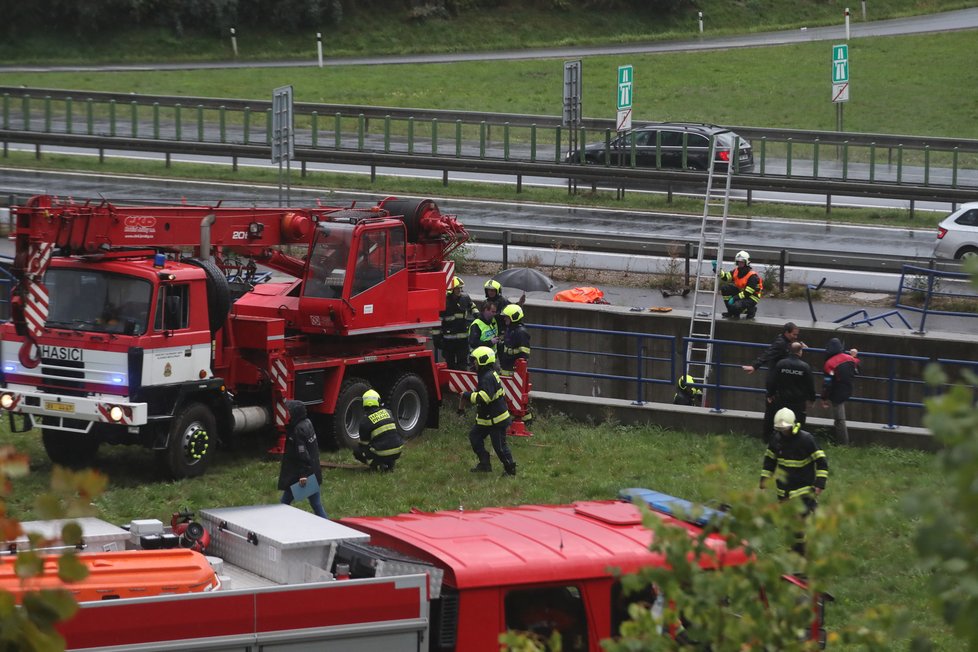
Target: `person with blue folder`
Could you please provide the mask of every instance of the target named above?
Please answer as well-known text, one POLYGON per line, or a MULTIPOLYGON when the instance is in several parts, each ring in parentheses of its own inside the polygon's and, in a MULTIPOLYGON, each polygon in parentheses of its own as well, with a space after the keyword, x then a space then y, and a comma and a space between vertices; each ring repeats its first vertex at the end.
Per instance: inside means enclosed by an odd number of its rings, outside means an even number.
POLYGON ((317 436, 311 421, 307 417, 306 407, 301 401, 289 400, 285 402, 289 417, 289 421, 286 427, 286 439, 284 453, 282 457, 277 488, 283 491, 280 503, 291 504, 295 499, 307 498, 314 513, 321 518, 329 518, 321 501, 320 488, 322 477, 317 436))

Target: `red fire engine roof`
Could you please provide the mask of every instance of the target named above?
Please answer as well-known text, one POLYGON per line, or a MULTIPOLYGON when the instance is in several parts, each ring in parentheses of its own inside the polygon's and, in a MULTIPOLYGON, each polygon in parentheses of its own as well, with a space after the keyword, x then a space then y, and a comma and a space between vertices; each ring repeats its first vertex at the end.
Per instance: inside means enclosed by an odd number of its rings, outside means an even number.
MULTIPOLYGON (((663 556, 648 551, 653 533, 642 526, 639 509, 630 503, 619 501, 587 501, 566 505, 554 505, 487 508, 476 511, 415 512, 389 517, 358 517, 342 519, 343 523, 369 533, 374 544, 395 549, 435 564, 445 570, 447 582, 459 589, 505 584, 525 584, 609 576, 611 567, 630 573, 643 566, 664 564, 663 556)), ((720 555, 725 565, 744 563, 746 556, 740 548, 729 552, 720 536, 711 535, 708 542, 720 555)), ((700 527, 654 512, 663 520, 685 528, 693 535, 700 533, 700 527)))

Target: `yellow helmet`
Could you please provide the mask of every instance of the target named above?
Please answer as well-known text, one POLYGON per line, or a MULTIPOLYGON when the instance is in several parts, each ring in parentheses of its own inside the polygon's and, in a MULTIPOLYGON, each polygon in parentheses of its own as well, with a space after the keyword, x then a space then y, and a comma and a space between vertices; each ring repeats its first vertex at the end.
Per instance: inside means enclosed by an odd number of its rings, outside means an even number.
POLYGON ((362 403, 364 407, 378 407, 380 404, 380 394, 376 391, 372 389, 368 389, 362 396, 362 403))
POLYGON ((492 348, 485 346, 481 346, 474 349, 470 355, 476 362, 477 366, 487 366, 495 363, 496 359, 496 353, 492 348))
POLYGON ((486 296, 488 296, 488 290, 494 290, 498 293, 501 292, 502 287, 500 283, 492 279, 490 279, 485 282, 484 287, 486 296))
POLYGON ((450 292, 456 288, 464 287, 464 280, 457 276, 454 276, 449 286, 448 291, 450 292))
POLYGON ((521 307, 517 304, 510 304, 502 309, 502 314, 510 319, 513 323, 517 323, 521 321, 523 317, 523 312, 521 307))

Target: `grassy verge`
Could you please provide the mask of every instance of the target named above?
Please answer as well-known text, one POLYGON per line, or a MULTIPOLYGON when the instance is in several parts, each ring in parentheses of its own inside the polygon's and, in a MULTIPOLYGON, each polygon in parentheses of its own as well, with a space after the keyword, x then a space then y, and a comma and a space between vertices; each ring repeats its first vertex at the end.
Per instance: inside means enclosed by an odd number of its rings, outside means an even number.
MULTIPOLYGON (((708 436, 643 427, 575 423, 559 415, 545 415, 534 428, 534 437, 509 440, 520 469, 516 479, 501 477, 501 470, 485 477, 467 472, 474 462, 466 436, 472 414, 460 417, 445 409, 441 428, 409 443, 394 477, 347 469, 325 469, 324 502, 331 516, 395 514, 416 507, 425 510, 475 508, 497 504, 552 503, 611 497, 622 487, 643 486, 699 501, 724 500, 724 492, 756 486, 763 452, 760 442, 740 436, 708 436), (727 471, 721 486, 715 463, 719 450, 725 456, 727 471)), ((915 566, 911 540, 914 525, 897 509, 902 497, 914 490, 942 491, 946 481, 935 469, 931 454, 881 448, 827 448, 832 473, 824 502, 862 496, 865 505, 843 526, 837 542, 850 560, 830 585, 837 599, 830 612, 830 625, 859 624, 858 612, 885 604, 902 605, 915 625, 936 637, 938 650, 961 650, 926 603, 927 577, 915 566)), ((249 437, 235 451, 222 451, 214 467, 201 479, 168 482, 157 476, 151 452, 131 447, 104 448, 100 453, 100 467, 110 478, 109 490, 93 505, 99 516, 115 523, 138 517, 166 519, 181 506, 199 508, 276 502, 278 462, 263 454, 269 442, 249 437)), ((3 439, 30 454, 32 474, 15 483, 8 513, 23 520, 33 518, 33 498, 45 489, 51 469, 35 433, 4 435, 3 439)), ((324 453, 324 461, 352 463, 352 456, 346 452, 324 453)))
MULTIPOLYGON (((700 217, 704 208, 702 200, 675 195, 671 203, 665 194, 629 192, 621 199, 617 199, 614 191, 583 188, 575 195, 569 195, 564 188, 543 188, 524 185, 522 192, 517 193, 514 185, 451 181, 447 187, 438 180, 412 179, 401 177, 378 176, 373 183, 367 175, 310 172, 303 178, 294 170, 292 180, 293 188, 322 189, 327 200, 330 191, 342 189, 389 194, 421 195, 436 198, 471 198, 643 211, 664 211, 700 217)), ((233 183, 264 184, 277 187, 278 169, 242 167, 234 172, 230 165, 213 165, 174 163, 168 169, 163 162, 127 159, 107 159, 101 164, 92 156, 46 154, 39 160, 31 154, 11 151, 7 158, 0 158, 0 166, 56 171, 80 171, 111 175, 143 175, 166 179, 209 180, 233 183)), ((932 228, 945 216, 918 211, 912 218, 908 210, 835 208, 827 215, 823 207, 786 204, 755 203, 751 206, 735 201, 730 204, 730 215, 745 217, 773 217, 845 224, 864 224, 913 228, 932 228)))

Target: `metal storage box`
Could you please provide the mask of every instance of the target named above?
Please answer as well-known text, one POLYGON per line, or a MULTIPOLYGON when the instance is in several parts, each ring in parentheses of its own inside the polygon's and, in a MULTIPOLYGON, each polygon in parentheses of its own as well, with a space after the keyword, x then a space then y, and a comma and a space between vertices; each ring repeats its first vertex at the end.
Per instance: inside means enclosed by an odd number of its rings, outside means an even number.
MULTIPOLYGON (((130 537, 130 533, 124 529, 101 519, 89 517, 82 518, 23 522, 21 525, 25 533, 36 533, 54 541, 53 546, 61 547, 65 545, 61 539, 61 533, 65 524, 72 522, 76 523, 81 527, 84 550, 106 552, 126 549, 126 544, 130 537)), ((15 543, 17 548, 26 549, 29 545, 27 536, 20 536, 15 543)))
POLYGON ((209 509, 200 511, 202 523, 212 535, 208 553, 253 573, 282 584, 318 581, 327 578, 338 543, 345 541, 369 541, 369 535, 341 524, 314 515, 288 505, 270 505, 209 509))

